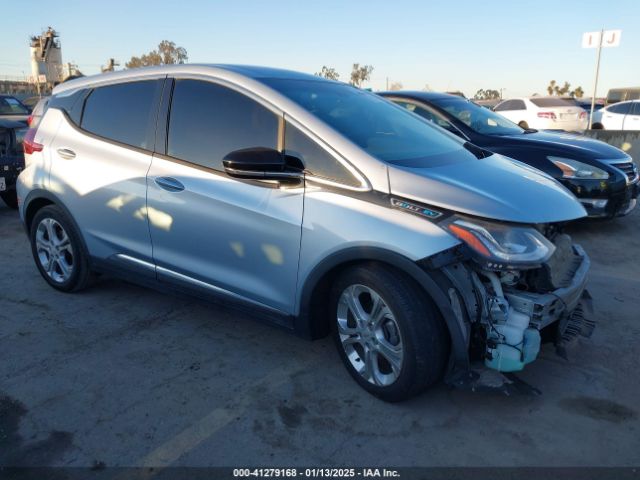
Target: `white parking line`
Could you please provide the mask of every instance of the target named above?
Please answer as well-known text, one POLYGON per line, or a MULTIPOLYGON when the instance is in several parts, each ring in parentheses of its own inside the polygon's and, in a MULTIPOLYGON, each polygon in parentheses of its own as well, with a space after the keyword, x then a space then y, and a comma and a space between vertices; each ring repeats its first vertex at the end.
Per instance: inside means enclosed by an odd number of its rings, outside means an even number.
POLYGON ((239 400, 231 406, 220 407, 215 409, 207 415, 170 439, 140 460, 136 466, 151 467, 155 469, 149 472, 148 478, 156 474, 163 468, 169 466, 183 455, 192 450, 226 426, 239 416, 254 402, 254 397, 248 394, 253 390, 262 388, 271 389, 288 381, 295 373, 305 370, 307 366, 303 364, 297 363, 293 365, 272 371, 269 375, 248 386, 244 393, 239 396, 239 400))

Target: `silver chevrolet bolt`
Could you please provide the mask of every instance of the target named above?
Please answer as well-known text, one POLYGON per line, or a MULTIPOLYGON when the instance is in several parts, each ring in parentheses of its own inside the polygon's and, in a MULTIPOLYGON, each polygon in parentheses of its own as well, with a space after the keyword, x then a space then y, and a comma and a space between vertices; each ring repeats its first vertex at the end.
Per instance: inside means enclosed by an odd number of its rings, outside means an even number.
POLYGON ((77 292, 88 285, 94 272, 113 274, 148 285, 188 292, 236 306, 249 306, 256 316, 273 321, 311 339, 333 334, 346 369, 363 388, 386 401, 400 401, 420 392, 442 379, 454 386, 480 388, 490 372, 493 386, 511 384, 510 375, 536 359, 542 340, 553 340, 558 347, 591 330, 585 284, 590 259, 562 230, 563 223, 585 216, 584 208, 558 182, 526 165, 471 145, 379 96, 345 84, 295 72, 259 67, 220 65, 175 65, 122 71, 69 81, 56 87, 40 121, 29 130, 24 141, 26 167, 18 179, 20 213, 30 239, 35 263, 47 283, 63 292, 77 292))

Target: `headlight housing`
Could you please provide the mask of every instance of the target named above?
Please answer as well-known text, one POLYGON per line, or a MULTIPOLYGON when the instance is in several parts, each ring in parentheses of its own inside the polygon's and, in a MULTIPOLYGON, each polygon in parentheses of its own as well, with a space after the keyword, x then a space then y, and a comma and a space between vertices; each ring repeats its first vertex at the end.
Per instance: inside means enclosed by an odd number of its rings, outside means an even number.
POLYGON ((444 227, 451 233, 466 244, 473 251, 474 257, 482 266, 491 269, 502 270, 535 268, 549 259, 555 250, 555 246, 538 231, 534 227, 492 222, 455 215, 444 221, 444 227))
POLYGON ((609 178, 609 174, 605 171, 597 167, 571 159, 560 157, 548 156, 547 158, 562 170, 562 174, 563 178, 580 179, 592 179, 601 180, 609 178))

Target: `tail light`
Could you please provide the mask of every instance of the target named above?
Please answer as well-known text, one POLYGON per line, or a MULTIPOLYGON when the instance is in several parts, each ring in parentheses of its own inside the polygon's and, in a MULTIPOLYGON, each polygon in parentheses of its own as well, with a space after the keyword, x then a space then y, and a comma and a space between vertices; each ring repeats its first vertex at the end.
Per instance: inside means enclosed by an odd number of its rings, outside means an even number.
POLYGON ((586 119, 587 115, 587 112, 586 111, 582 111, 579 116, 580 120, 586 119))
POLYGON ((24 153, 28 155, 32 154, 35 152, 39 152, 43 150, 43 145, 39 143, 35 142, 36 128, 30 128, 25 135, 23 141, 23 145, 24 153))
POLYGON ((33 115, 29 115, 27 119, 27 125, 30 126, 31 126, 31 125, 33 121, 33 115))
POLYGON ((541 111, 543 112, 538 112, 537 115, 539 118, 543 118, 550 119, 554 121, 557 119, 556 114, 553 112, 541 111))

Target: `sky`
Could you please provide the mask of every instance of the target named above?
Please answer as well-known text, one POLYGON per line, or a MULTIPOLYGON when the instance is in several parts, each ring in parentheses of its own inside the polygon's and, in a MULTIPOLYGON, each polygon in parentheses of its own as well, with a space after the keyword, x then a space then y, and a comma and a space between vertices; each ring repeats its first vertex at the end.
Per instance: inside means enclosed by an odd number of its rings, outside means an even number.
POLYGON ((503 89, 504 98, 545 93, 550 80, 582 87, 588 97, 592 94, 597 50, 581 48, 582 33, 602 29, 622 29, 620 47, 603 49, 598 94, 603 97, 609 88, 640 85, 640 0, 493 1, 325 0, 236 0, 232 1, 210 0, 49 1, 29 0, 28 13, 22 0, 2 2, 2 25, 0 29, 0 77, 30 75, 29 37, 51 26, 60 32, 63 61, 77 64, 84 74, 96 74, 111 56, 123 65, 133 55, 140 55, 153 49, 165 38, 187 49, 189 62, 263 65, 314 73, 326 65, 337 69, 343 81, 348 81, 352 63, 368 64, 374 67, 369 86, 376 90, 385 89, 388 83, 401 82, 404 89, 460 90, 470 97, 479 89, 503 89))

